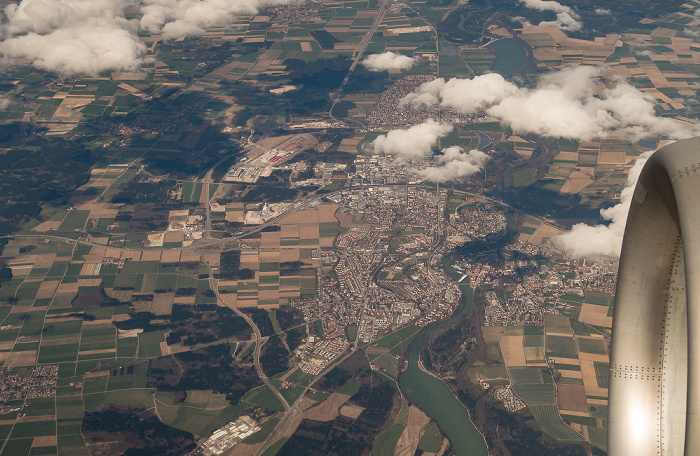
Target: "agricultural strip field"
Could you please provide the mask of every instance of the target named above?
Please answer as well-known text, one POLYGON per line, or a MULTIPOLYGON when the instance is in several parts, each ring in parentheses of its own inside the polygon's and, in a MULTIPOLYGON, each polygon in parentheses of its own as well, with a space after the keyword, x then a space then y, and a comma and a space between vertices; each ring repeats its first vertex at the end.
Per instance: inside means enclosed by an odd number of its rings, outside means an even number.
POLYGON ((517 395, 530 406, 532 405, 555 404, 555 387, 551 384, 522 384, 520 385, 514 385, 512 388, 517 395))
POLYGON ((572 442, 584 442, 585 440, 582 435, 575 431, 564 422, 561 417, 558 409, 556 405, 544 405, 533 405, 529 407, 531 411, 541 429, 549 435, 559 441, 572 442))
POLYGON ((599 339, 595 339, 577 338, 578 346, 580 352, 604 355, 607 353, 605 343, 604 341, 599 339))
POLYGON ((609 388, 609 363, 599 362, 593 362, 595 371, 597 384, 601 388, 609 388))
POLYGON ((573 337, 560 336, 546 335, 546 341, 547 357, 576 358, 578 357, 578 352, 575 341, 573 337))
POLYGON ((540 372, 540 368, 511 368, 509 371, 511 380, 513 384, 539 384, 543 383, 542 376, 540 372))

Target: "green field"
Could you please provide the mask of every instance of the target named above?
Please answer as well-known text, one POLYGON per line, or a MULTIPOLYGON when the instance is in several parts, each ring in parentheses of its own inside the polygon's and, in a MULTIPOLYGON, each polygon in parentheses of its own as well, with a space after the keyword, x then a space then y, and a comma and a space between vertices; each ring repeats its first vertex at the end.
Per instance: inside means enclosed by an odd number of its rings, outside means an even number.
MULTIPOLYGON (((23 324, 21 329, 20 336, 38 336, 41 334, 44 323, 44 318, 45 314, 42 312, 30 312, 23 324)), ((19 350, 18 349, 18 343, 15 347, 15 350, 19 350)), ((33 348, 25 348, 28 349, 35 349, 39 347, 33 348)))
POLYGON ((355 380, 348 380, 343 387, 340 388, 337 392, 341 394, 345 394, 351 396, 355 394, 359 391, 360 387, 360 382, 355 380))
POLYGON ((259 431, 243 440, 244 443, 248 444, 252 444, 264 442, 265 440, 277 425, 281 419, 277 418, 272 418, 267 421, 260 426, 261 429, 259 431))
POLYGON ((546 349, 547 356, 553 357, 574 358, 578 358, 576 343, 573 337, 546 335, 546 349))
POLYGON ((23 409, 23 413, 27 416, 32 416, 51 415, 55 414, 55 400, 51 396, 46 398, 32 398, 30 403, 26 403, 23 409))
POLYGON ((299 369, 298 369, 290 375, 287 379, 289 381, 293 381, 299 384, 305 385, 309 385, 311 381, 315 378, 313 375, 305 373, 299 369))
POLYGON ((582 367, 577 364, 572 364, 556 363, 555 365, 557 369, 562 370, 575 370, 580 371, 582 367))
MULTIPOLYGON (((25 301, 29 301, 29 304, 34 301, 37 292, 42 282, 25 282, 17 289, 15 296, 19 302, 25 301)), ((44 276, 48 270, 44 270, 43 273, 39 274, 40 278, 44 276)), ((37 270, 36 268, 32 269, 32 273, 37 270)), ((30 273, 30 278, 32 275, 30 273)))
POLYGON ((391 348, 398 345, 411 340, 418 332, 421 328, 416 325, 409 325, 399 330, 385 336, 380 339, 376 342, 371 345, 382 348, 391 348))
POLYGON ((16 439, 8 440, 2 453, 2 455, 15 456, 22 456, 29 455, 32 446, 33 440, 32 438, 24 438, 22 439, 16 439))
POLYGON ((339 222, 319 222, 319 237, 334 237, 338 234, 339 230, 339 222))
POLYGON ((174 291, 177 287, 177 274, 158 274, 156 283, 155 290, 161 290, 174 291))
POLYGON ((59 455, 65 454, 68 455, 88 455, 90 454, 86 448, 85 443, 82 436, 78 433, 73 435, 58 435, 58 441, 59 455))
POLYGON ((593 339, 587 339, 577 338, 578 346, 579 351, 585 353, 598 354, 603 355, 607 353, 606 346, 605 342, 603 340, 593 339))
POLYGON ((266 450, 263 452, 261 456, 273 456, 277 454, 284 445, 288 439, 286 438, 282 438, 276 442, 266 450))
POLYGON ((423 434, 420 439, 419 446, 418 448, 426 452, 437 453, 442 446, 443 439, 438 427, 437 427, 436 423, 431 421, 423 430, 423 434))
POLYGON ((389 376, 396 380, 398 377, 399 372, 398 369, 398 363, 396 359, 392 356, 391 352, 387 352, 380 355, 370 355, 368 356, 370 363, 379 367, 385 373, 389 376))
POLYGON ((313 400, 319 402, 321 402, 329 397, 330 397, 330 393, 329 393, 322 391, 318 391, 311 396, 308 396, 313 400))
POLYGON ((136 351, 138 344, 138 338, 134 337, 131 338, 117 339, 117 357, 132 357, 136 355, 136 351))
POLYGON ((373 443, 371 454, 373 456, 393 456, 398 440, 405 428, 405 426, 400 424, 394 424, 376 437, 373 443))
POLYGON ((160 272, 160 263, 157 261, 128 261, 124 266, 121 271, 119 275, 124 274, 135 274, 156 273, 160 272))
POLYGON ((89 394, 83 394, 86 411, 94 411, 99 410, 104 404, 129 405, 145 405, 148 407, 153 407, 153 395, 150 390, 142 389, 132 389, 128 390, 120 390, 101 393, 89 394))
POLYGON ((82 338, 96 338, 101 337, 105 338, 108 337, 113 339, 116 335, 116 331, 113 325, 90 325, 83 328, 82 333, 82 338))
POLYGON ((60 231, 72 231, 80 229, 84 227, 90 212, 91 211, 78 211, 74 210, 69 212, 64 219, 59 228, 60 231))
POLYGON ((531 335, 525 334, 523 338, 523 347, 544 347, 544 336, 540 335, 531 335))
POLYGON ((21 438, 56 435, 56 421, 39 421, 37 422, 33 422, 15 423, 12 433, 10 438, 21 438))
POLYGON ((555 389, 553 384, 522 384, 520 385, 513 385, 512 389, 519 397, 529 405, 555 404, 555 389))
POLYGON ((537 169, 535 168, 526 168, 521 170, 516 171, 512 174, 514 187, 525 187, 532 184, 535 180, 537 169))
POLYGON ((283 411, 284 409, 281 402, 267 386, 263 385, 251 390, 242 398, 242 401, 247 403, 259 405, 274 410, 283 411))
POLYGON ((514 385, 523 384, 539 384, 543 383, 542 376, 540 372, 540 368, 533 367, 531 368, 513 368, 509 369, 510 377, 514 385))
POLYGON ((305 388, 301 386, 297 385, 290 388, 284 389, 281 393, 285 400, 290 404, 294 403, 299 396, 304 393, 305 388))
POLYGON ((585 440, 582 435, 572 429, 564 422, 559 414, 559 408, 555 405, 530 405, 530 409, 538 424, 542 430, 553 438, 559 441, 570 442, 584 442, 585 440))
POLYGON ((557 382, 560 384, 564 384, 582 386, 584 385, 583 380, 579 378, 573 378, 563 377, 557 382))
POLYGON ((594 362, 594 368, 595 370, 597 383, 599 387, 604 388, 609 388, 609 363, 599 362, 594 362))
POLYGON ((504 360, 501 351, 499 342, 490 342, 486 344, 486 355, 491 359, 498 362, 503 363, 504 360))
POLYGON ((105 376, 86 378, 83 383, 83 394, 90 394, 94 393, 105 392, 106 390, 108 380, 108 376, 104 375, 105 376))
POLYGON ((607 449, 607 430, 589 426, 588 429, 590 443, 602 449, 607 449))
POLYGON ((279 271, 279 262, 262 262, 264 263, 260 263, 259 271, 262 272, 274 272, 279 271))
POLYGON ((584 302, 599 305, 606 305, 604 306, 610 305, 611 300, 612 296, 608 294, 593 292, 586 292, 584 302))
POLYGON ((401 409, 399 411, 395 420, 397 424, 407 425, 408 421, 410 404, 404 399, 402 399, 401 409))
POLYGON ((568 334, 573 334, 573 329, 572 329, 568 318, 560 315, 550 314, 546 314, 545 319, 545 329, 547 333, 568 334))
POLYGON ((79 346, 76 342, 73 344, 68 344, 52 346, 42 346, 39 351, 38 362, 41 363, 54 363, 70 361, 75 361, 77 357, 79 346))
POLYGON ((160 347, 160 342, 165 342, 164 331, 153 331, 155 332, 143 333, 138 334, 138 354, 139 358, 146 358, 157 357, 162 355, 160 347))
POLYGON ((536 227, 523 227, 521 231, 525 234, 531 235, 535 233, 537 229, 536 227))

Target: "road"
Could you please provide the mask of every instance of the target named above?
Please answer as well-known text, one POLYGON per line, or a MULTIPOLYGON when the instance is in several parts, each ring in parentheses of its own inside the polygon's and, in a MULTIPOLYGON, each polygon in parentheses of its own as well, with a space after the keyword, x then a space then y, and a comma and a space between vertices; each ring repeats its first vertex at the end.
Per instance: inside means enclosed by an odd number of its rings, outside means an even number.
MULTIPOLYGON (((359 341, 359 334, 352 348, 347 354, 339 358, 314 377, 314 378, 285 414, 276 427, 266 440, 263 446, 256 452, 256 456, 260 455, 284 436, 292 425, 295 419, 301 414, 300 405, 307 392, 316 381, 337 365, 341 363, 350 356, 357 350, 359 341)), ((368 302, 368 297, 369 285, 373 278, 381 268, 383 264, 383 261, 375 267, 369 276, 368 282, 363 294, 363 307, 360 321, 363 319, 368 302)))
POLYGON ((355 68, 361 59, 378 28, 386 12, 387 7, 389 3, 389 0, 380 0, 379 4, 379 8, 372 25, 371 29, 365 35, 360 43, 360 45, 354 56, 353 61, 350 67, 349 72, 345 79, 344 84, 348 80, 351 73, 355 68))
MULTIPOLYGON (((291 204, 284 212, 262 224, 250 228, 231 237, 222 239, 206 239, 198 240, 189 246, 161 248, 127 247, 118 247, 122 250, 129 251, 157 251, 190 250, 213 248, 222 248, 227 243, 245 238, 260 231, 269 226, 274 225, 292 213, 307 209, 321 203, 324 198, 332 197, 347 191, 357 190, 369 188, 398 186, 405 187, 405 183, 397 184, 383 184, 365 185, 348 188, 321 195, 312 194, 291 204)), ((108 247, 107 245, 80 238, 79 239, 56 235, 46 234, 16 234, 1 236, 0 238, 29 238, 50 239, 73 243, 77 241, 81 244, 93 246, 108 247)), ((467 193, 467 195, 520 212, 521 210, 502 201, 488 197, 482 194, 472 193, 467 193)), ((562 229, 567 229, 550 220, 536 215, 527 214, 531 217, 540 221, 562 229)), ((207 203, 207 221, 204 230, 211 234, 211 227, 210 208, 207 203)), ((204 181, 203 191, 208 191, 211 169, 204 181)))
MULTIPOLYGON (((208 264, 209 280, 209 284, 211 289, 215 294, 218 300, 223 303, 246 321, 253 331, 255 346, 253 358, 257 374, 263 383, 272 391, 282 404, 286 412, 290 410, 290 406, 280 392, 274 386, 264 372, 260 363, 260 358, 261 348, 268 339, 262 337, 259 329, 251 317, 238 309, 238 307, 228 302, 218 289, 218 279, 215 278, 212 267, 208 264)), ((209 191, 209 186, 214 168, 212 168, 207 173, 204 179, 203 191, 206 196, 206 207, 205 228, 203 234, 203 239, 207 238, 211 230, 211 214, 210 207, 211 199, 209 191)), ((247 232, 246 235, 251 234, 247 232)))
POLYGON ((202 191, 206 196, 206 205, 205 227, 202 234, 202 239, 208 239, 210 235, 211 231, 211 217, 210 213, 211 211, 210 202, 211 204, 210 186, 212 175, 215 169, 214 167, 207 172, 203 181, 203 187, 202 191))
MULTIPOLYGON (((209 284, 211 289, 215 294, 218 300, 224 304, 238 315, 244 319, 253 331, 253 338, 255 345, 253 357, 254 365, 258 376, 265 386, 274 393, 283 406, 285 411, 285 420, 288 416, 294 417, 300 413, 296 408, 290 413, 291 408, 286 400, 277 388, 272 384, 262 368, 260 361, 261 348, 267 340, 267 337, 263 338, 258 327, 250 316, 239 310, 238 307, 228 302, 224 296, 218 291, 218 279, 215 278, 212 267, 208 265, 209 277, 209 284)), ((211 229, 210 202, 210 198, 207 198, 206 207, 205 233, 209 233, 211 229)), ((204 180, 204 190, 209 197, 209 183, 211 179, 212 169, 207 174, 204 180)))
POLYGON ((253 330, 254 336, 252 340, 255 341, 254 360, 254 364, 257 374, 263 383, 273 392, 283 405, 285 412, 290 410, 290 406, 280 392, 274 386, 264 372, 260 363, 260 354, 262 346, 267 340, 267 337, 262 337, 259 329, 250 316, 240 311, 237 306, 233 305, 226 301, 225 297, 218 292, 218 280, 214 277, 212 268, 209 266, 209 283, 210 287, 214 292, 218 299, 239 316, 243 318, 253 330))
POLYGON ((357 350, 357 343, 354 348, 344 355, 337 359, 318 374, 314 378, 286 412, 278 424, 265 441, 264 445, 254 455, 259 456, 283 437, 288 432, 294 421, 302 412, 299 408, 303 399, 313 384, 328 372, 351 356, 357 350))
MULTIPOLYGON (((384 257, 382 260, 372 271, 369 276, 362 295, 363 306, 360 315, 359 322, 363 322, 362 321, 365 315, 368 304, 368 296, 370 285, 372 281, 376 275, 381 269, 384 264, 384 257)), ((358 331, 351 353, 357 350, 360 338, 359 337, 359 333, 358 331)), ((370 336, 370 343, 372 341, 370 336)))
POLYGON ((300 395, 290 408, 286 412, 278 424, 255 454, 255 456, 261 455, 270 447, 282 438, 288 432, 294 421, 302 413, 299 407, 309 388, 307 387, 304 392, 300 395))
POLYGON ((341 94, 352 73, 363 56, 367 48, 378 28, 386 12, 389 0, 380 0, 378 11, 371 28, 362 39, 358 47, 353 55, 353 61, 347 73, 336 92, 331 94, 333 101, 333 103, 329 111, 332 119, 336 120, 332 114, 333 108, 340 99, 341 94))
MULTIPOLYGON (((398 186, 405 187, 405 183, 385 184, 365 185, 348 188, 321 195, 313 194, 291 204, 289 208, 277 216, 260 225, 255 226, 228 238, 220 239, 209 239, 197 240, 191 246, 160 248, 145 247, 118 247, 122 250, 129 251, 157 251, 190 250, 213 248, 222 248, 227 243, 245 238, 260 231, 269 226, 274 225, 292 213, 307 209, 322 202, 324 198, 335 196, 347 191, 364 189, 369 188, 398 186)), ((58 240, 74 244, 76 238, 47 234, 15 234, 2 236, 0 238, 33 238, 58 240)), ((482 194, 472 193, 467 193, 467 195, 520 212, 521 210, 502 201, 488 197, 482 194)), ((567 229, 550 220, 536 215, 528 214, 529 216, 538 220, 542 223, 546 223, 561 229, 567 229)), ((77 239, 80 244, 94 246, 107 247, 107 245, 90 241, 85 239, 77 239)), ((207 228, 211 234, 211 220, 207 209, 207 228)))

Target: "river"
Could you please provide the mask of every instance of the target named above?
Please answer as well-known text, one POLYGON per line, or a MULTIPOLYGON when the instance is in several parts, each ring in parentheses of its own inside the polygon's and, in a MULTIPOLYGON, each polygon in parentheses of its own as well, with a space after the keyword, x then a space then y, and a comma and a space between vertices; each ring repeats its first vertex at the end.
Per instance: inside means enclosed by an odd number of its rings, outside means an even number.
POLYGON ((418 366, 419 354, 427 345, 433 332, 451 323, 465 315, 472 304, 472 296, 468 285, 461 287, 465 295, 466 305, 462 307, 460 311, 448 320, 439 324, 425 332, 413 343, 407 356, 408 362, 408 367, 400 376, 400 385, 408 400, 415 404, 436 421, 442 431, 449 439, 458 456, 487 456, 487 448, 482 436, 474 426, 465 407, 457 400, 442 381, 422 371, 418 366))
POLYGON ((495 40, 486 46, 486 47, 494 51, 497 57, 491 69, 495 72, 500 74, 505 78, 510 78, 513 74, 521 72, 527 68, 528 61, 526 53, 520 45, 514 40, 510 38, 495 40))

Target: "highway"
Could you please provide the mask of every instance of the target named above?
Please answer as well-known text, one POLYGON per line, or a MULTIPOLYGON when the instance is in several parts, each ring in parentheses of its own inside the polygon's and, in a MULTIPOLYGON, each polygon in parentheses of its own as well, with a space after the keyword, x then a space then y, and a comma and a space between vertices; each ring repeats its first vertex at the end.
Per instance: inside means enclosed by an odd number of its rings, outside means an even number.
POLYGON ((202 234, 202 239, 208 239, 211 233, 211 210, 210 203, 211 205, 210 185, 215 168, 211 168, 207 173, 203 181, 203 187, 202 192, 207 196, 206 205, 205 227, 202 234))
POLYGON ((288 432, 294 421, 302 412, 299 408, 303 399, 314 383, 335 367, 340 364, 353 354, 357 348, 357 342, 350 351, 337 359, 318 374, 314 378, 291 406, 286 410, 284 415, 278 424, 265 441, 264 445, 254 455, 259 456, 283 437, 288 432))
POLYGON ((209 281, 210 287, 214 292, 219 300, 232 310, 239 316, 245 319, 245 320, 252 329, 254 333, 253 341, 255 341, 255 346, 253 359, 257 374, 261 380, 276 396, 280 401, 286 411, 290 410, 290 406, 280 392, 272 384, 264 372, 260 364, 260 355, 261 349, 268 337, 262 337, 259 329, 250 316, 239 310, 237 306, 233 305, 226 301, 225 297, 218 292, 218 280, 214 277, 212 268, 209 266, 209 281))
POLYGON ((380 0, 378 11, 371 28, 364 36, 358 46, 353 55, 353 60, 346 75, 335 93, 331 93, 331 98, 333 99, 333 103, 329 111, 330 117, 337 121, 332 114, 333 108, 340 99, 341 94, 352 73, 363 56, 367 48, 378 28, 386 12, 389 0, 380 0))
MULTIPOLYGON (((269 226, 274 225, 292 213, 307 209, 321 203, 324 198, 332 197, 348 191, 372 188, 398 186, 405 187, 406 183, 396 184, 375 184, 356 186, 335 191, 321 195, 313 193, 292 203, 284 212, 262 224, 251 227, 231 237, 220 239, 204 239, 195 241, 190 246, 160 248, 154 247, 113 247, 127 251, 162 251, 203 249, 215 247, 222 248, 225 244, 235 240, 240 240, 258 232, 269 226)), ((38 233, 39 234, 17 234, 0 236, 0 238, 34 238, 59 240, 69 243, 79 242, 80 244, 105 247, 111 247, 107 245, 90 241, 82 238, 78 239, 64 236, 38 233)), ((480 194, 466 192, 467 195, 476 199, 481 199, 500 206, 522 213, 521 210, 502 201, 480 194)), ((544 217, 528 214, 539 221, 565 230, 565 228, 544 217)), ((211 234, 211 227, 210 208, 207 204, 207 222, 204 230, 211 234)), ((208 190, 209 181, 212 175, 208 173, 209 177, 205 179, 202 191, 208 190)), ((415 186, 420 185, 420 182, 412 185, 415 186)))
MULTIPOLYGON (((286 412, 290 410, 290 406, 280 392, 274 386, 264 372, 260 363, 260 358, 261 348, 268 339, 262 337, 259 329, 251 317, 238 309, 238 307, 228 302, 218 289, 218 280, 214 276, 213 270, 211 266, 207 264, 209 275, 209 284, 211 289, 215 294, 218 300, 224 304, 247 322, 253 331, 255 346, 253 358, 257 374, 263 383, 272 391, 282 404, 286 412)), ((203 235, 203 240, 211 231, 211 214, 210 207, 211 199, 209 196, 209 186, 214 167, 206 174, 202 191, 207 195, 206 202, 206 210, 205 227, 203 235)))
MULTIPOLYGON (((349 352, 332 363, 319 373, 314 378, 292 405, 286 412, 276 427, 266 440, 263 446, 256 452, 256 456, 260 455, 271 446, 284 436, 292 425, 295 419, 301 414, 300 405, 307 392, 315 382, 333 368, 352 355, 358 348, 359 337, 356 337, 354 344, 349 352)), ((368 297, 369 283, 375 275, 381 269, 383 262, 376 266, 373 270, 369 277, 368 282, 363 295, 363 306, 361 320, 364 314, 368 301, 368 297)))

